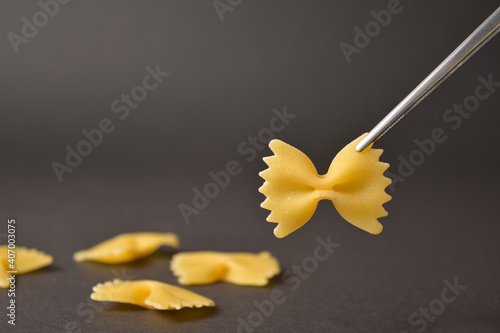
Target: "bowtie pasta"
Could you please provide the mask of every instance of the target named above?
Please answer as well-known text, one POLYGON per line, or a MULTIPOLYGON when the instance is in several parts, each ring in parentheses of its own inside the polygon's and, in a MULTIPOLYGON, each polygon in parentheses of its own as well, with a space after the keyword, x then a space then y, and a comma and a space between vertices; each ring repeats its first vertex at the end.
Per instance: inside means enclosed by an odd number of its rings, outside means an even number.
POLYGON ((280 272, 280 267, 278 261, 269 252, 264 251, 257 254, 251 253, 230 253, 206 251, 199 251, 197 252, 183 252, 173 255, 171 263, 171 269, 174 275, 178 277, 178 282, 185 285, 202 284, 208 284, 220 281, 224 281, 239 285, 258 286, 267 285, 270 278, 274 276, 280 272))
POLYGON ((14 259, 8 255, 13 253, 9 251, 8 246, 0 246, 0 288, 8 288, 11 283, 7 279, 10 275, 9 271, 16 271, 15 275, 30 272, 49 265, 53 262, 53 257, 41 251, 34 249, 29 249, 25 247, 15 247, 15 261, 10 262, 8 261, 14 259), (13 263, 14 267, 9 266, 13 263))
POLYGON ((96 245, 88 249, 76 252, 73 256, 74 260, 79 262, 84 261, 94 261, 103 263, 114 264, 128 262, 150 255, 163 245, 167 245, 176 248, 180 245, 176 234, 172 233, 142 232, 137 233, 128 233, 119 235, 96 245))
POLYGON ((212 307, 216 304, 210 299, 185 289, 157 281, 149 280, 123 281, 115 278, 115 280, 95 285, 91 295, 91 299, 99 301, 107 301, 123 303, 128 303, 141 306, 149 309, 164 310, 169 310, 180 309, 186 307, 195 307, 199 308, 205 306, 212 307))
POLYGON ((384 150, 378 149, 372 149, 371 145, 361 152, 356 152, 355 147, 366 134, 364 134, 343 148, 335 157, 331 164, 327 173, 323 175, 319 175, 310 159, 303 153, 297 149, 279 140, 272 140, 269 145, 275 156, 263 158, 269 168, 258 174, 266 181, 258 190, 267 197, 260 206, 271 211, 266 221, 278 223, 274 231, 275 236, 281 238, 300 228, 311 218, 315 211, 319 200, 331 200, 341 216, 350 223, 372 234, 379 234, 382 230, 382 226, 377 219, 388 215, 382 205, 392 198, 384 190, 392 181, 382 175, 390 164, 380 162, 379 158, 384 150))

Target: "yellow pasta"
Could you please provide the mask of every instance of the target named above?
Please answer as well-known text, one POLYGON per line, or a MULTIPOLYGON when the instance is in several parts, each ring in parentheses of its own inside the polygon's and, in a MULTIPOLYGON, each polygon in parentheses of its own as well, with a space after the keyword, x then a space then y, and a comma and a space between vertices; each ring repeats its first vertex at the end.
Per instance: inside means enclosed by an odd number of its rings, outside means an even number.
POLYGON ((123 303, 128 303, 141 306, 149 309, 166 310, 180 309, 186 307, 195 307, 199 308, 205 306, 212 307, 216 304, 210 299, 182 288, 156 281, 148 280, 126 281, 116 279, 93 287, 93 291, 91 298, 98 301, 107 301, 123 303))
POLYGON ((8 279, 12 273, 7 273, 11 271, 15 271, 14 275, 22 274, 36 270, 49 265, 53 262, 53 257, 41 251, 34 249, 29 249, 25 247, 16 247, 13 249, 15 252, 15 260, 13 260, 12 252, 9 252, 8 246, 0 246, 0 288, 8 288, 10 284, 8 279))
POLYGON ((260 206, 271 211, 266 221, 278 223, 274 231, 276 237, 281 238, 293 232, 305 224, 312 216, 316 209, 318 201, 324 199, 331 200, 341 216, 350 223, 372 234, 379 234, 382 230, 382 226, 377 219, 388 215, 382 205, 392 198, 384 190, 392 181, 382 175, 390 164, 380 162, 379 158, 384 150, 378 149, 372 149, 371 145, 361 152, 356 152, 355 147, 366 134, 364 134, 343 148, 335 157, 331 164, 327 173, 323 175, 318 174, 313 164, 307 156, 297 149, 279 140, 272 140, 269 145, 275 155, 263 158, 269 168, 259 174, 265 181, 259 191, 267 197, 260 206))
POLYGON ((88 249, 76 252, 73 256, 74 260, 79 262, 84 261, 94 261, 104 263, 112 264, 128 262, 150 255, 163 245, 167 245, 175 248, 179 246, 178 238, 176 234, 172 233, 142 232, 136 233, 128 233, 119 235, 96 245, 88 249))
POLYGON ((174 255, 171 262, 171 269, 174 275, 178 277, 178 282, 185 285, 202 284, 208 284, 220 281, 224 281, 239 285, 258 286, 263 286, 268 284, 270 278, 274 276, 280 272, 280 267, 278 261, 269 252, 264 251, 257 254, 251 253, 231 253, 204 251, 197 252, 182 252, 174 255))

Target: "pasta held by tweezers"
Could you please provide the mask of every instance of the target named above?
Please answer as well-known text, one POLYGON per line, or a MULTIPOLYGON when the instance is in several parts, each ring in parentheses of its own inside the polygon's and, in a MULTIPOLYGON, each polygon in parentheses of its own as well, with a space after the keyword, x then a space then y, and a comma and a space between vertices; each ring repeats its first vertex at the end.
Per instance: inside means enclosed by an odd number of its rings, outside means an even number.
POLYGON ((272 140, 269 145, 275 156, 263 158, 269 168, 261 172, 260 176, 266 181, 258 190, 267 197, 260 206, 271 211, 266 221, 278 223, 274 231, 276 237, 281 238, 293 232, 302 226, 311 218, 315 211, 319 200, 331 200, 341 216, 350 223, 372 234, 379 234, 382 230, 382 226, 377 219, 388 215, 382 205, 392 198, 384 190, 392 181, 383 175, 389 164, 380 162, 379 158, 384 150, 378 149, 372 149, 371 145, 361 152, 356 152, 355 147, 366 134, 364 134, 343 148, 335 157, 331 164, 327 173, 323 175, 319 175, 310 159, 303 153, 297 149, 279 140, 272 140))

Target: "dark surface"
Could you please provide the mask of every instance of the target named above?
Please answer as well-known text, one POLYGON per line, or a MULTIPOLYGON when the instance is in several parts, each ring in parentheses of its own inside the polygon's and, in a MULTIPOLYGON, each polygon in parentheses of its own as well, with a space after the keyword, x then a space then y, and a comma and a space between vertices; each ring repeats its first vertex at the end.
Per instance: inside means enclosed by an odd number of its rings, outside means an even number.
POLYGON ((256 309, 254 302, 267 301, 273 288, 282 290, 286 299, 254 332, 413 332, 424 326, 409 324, 411 314, 441 297, 445 279, 469 286, 428 325, 426 332, 500 332, 499 157, 500 87, 455 131, 442 118, 446 110, 475 92, 479 75, 499 80, 500 37, 496 37, 375 146, 386 150, 381 159, 391 164, 390 172, 398 174, 399 156, 406 158, 415 150, 414 140, 428 138, 435 128, 443 128, 448 138, 402 184, 397 182, 392 201, 385 205, 390 215, 382 220, 384 231, 375 237, 343 221, 329 202, 321 202, 314 217, 301 229, 281 240, 272 235, 273 224, 264 222, 268 212, 258 207, 264 197, 256 191, 262 182, 257 173, 266 167, 260 158, 271 153, 266 147, 249 163, 237 150, 238 145, 267 126, 274 107, 298 115, 277 137, 307 153, 321 173, 326 171, 332 158, 347 143, 369 130, 496 8, 498 1, 402 1, 403 10, 348 64, 338 45, 343 41, 353 44, 355 26, 362 27, 371 20, 370 11, 386 8, 388 1, 244 1, 220 21, 211 1, 75 1, 61 7, 59 13, 15 54, 6 36, 10 32, 20 33, 23 15, 29 18, 41 8, 35 1, 2 1, 0 5, 1 126, 0 137, 0 233, 6 233, 8 216, 17 218, 17 244, 37 248, 53 255, 56 261, 50 267, 17 278, 17 326, 6 324, 7 291, 1 291, 1 332, 62 332, 71 324, 86 332, 237 332, 239 317, 247 320, 256 309), (330 238, 341 246, 294 290, 278 276, 265 288, 242 287, 223 283, 188 288, 215 300, 217 308, 159 312, 123 305, 93 302, 88 299, 93 285, 118 277, 156 280, 177 284, 168 267, 173 250, 165 247, 151 257, 132 264, 112 266, 73 262, 71 254, 120 233, 147 230, 176 232, 181 239, 181 250, 270 251, 278 258, 285 272, 314 254, 318 237, 330 238), (179 211, 179 203, 191 204, 193 187, 200 188, 210 181, 209 172, 222 170, 230 160, 238 160, 243 171, 187 225, 179 211), (111 118, 116 128, 60 183, 51 168, 52 161, 64 162, 66 145, 73 147, 84 138, 80 131, 94 129, 102 118, 111 118), (148 65, 171 73, 124 121, 111 111, 111 102, 141 83, 148 65))

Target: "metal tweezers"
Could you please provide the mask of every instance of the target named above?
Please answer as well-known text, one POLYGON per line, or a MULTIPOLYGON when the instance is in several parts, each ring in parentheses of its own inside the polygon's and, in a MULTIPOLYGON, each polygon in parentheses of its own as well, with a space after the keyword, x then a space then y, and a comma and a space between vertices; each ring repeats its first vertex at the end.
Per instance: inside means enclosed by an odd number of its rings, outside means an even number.
POLYGON ((433 71, 406 97, 390 112, 360 141, 356 148, 358 152, 362 151, 373 142, 377 141, 411 111, 436 88, 452 74, 484 45, 500 31, 500 7, 492 14, 466 39, 433 71))

